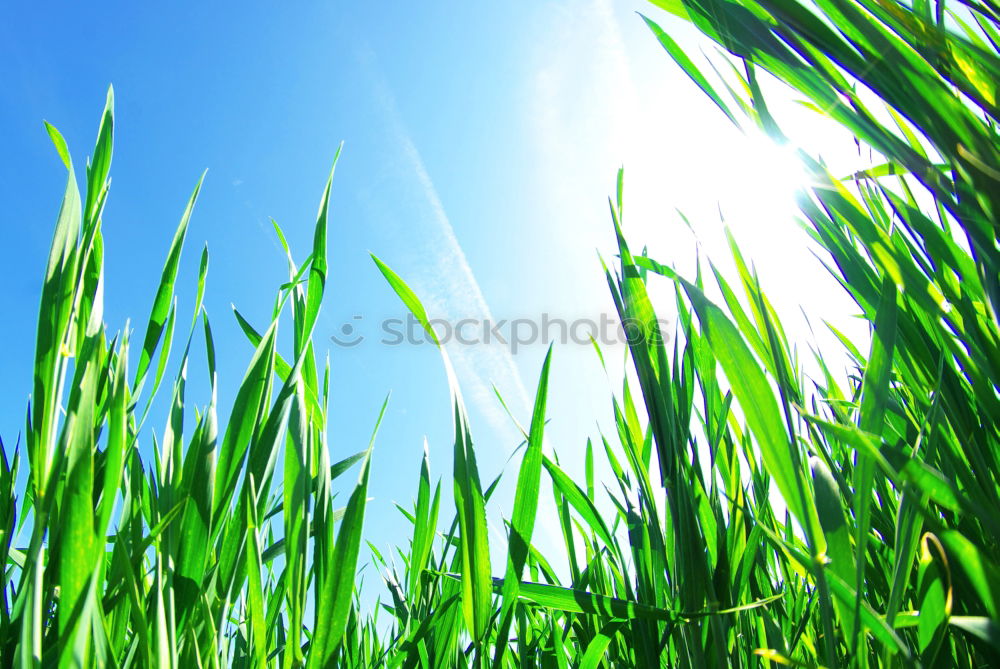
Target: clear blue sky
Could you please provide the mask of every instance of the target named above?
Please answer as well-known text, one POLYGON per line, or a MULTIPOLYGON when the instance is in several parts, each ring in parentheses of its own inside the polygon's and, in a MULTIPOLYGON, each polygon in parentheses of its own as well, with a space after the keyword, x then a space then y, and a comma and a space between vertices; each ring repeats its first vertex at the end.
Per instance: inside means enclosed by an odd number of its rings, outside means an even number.
MULTIPOLYGON (((451 411, 440 358, 430 346, 383 346, 377 322, 405 313, 367 255, 374 251, 411 282, 436 317, 462 318, 596 317, 613 309, 594 249, 610 254, 612 238, 606 203, 619 164, 626 165, 626 228, 667 262, 688 262, 694 247, 673 207, 706 222, 698 237, 711 250, 719 231, 717 204, 730 198, 730 225, 763 255, 786 252, 759 228, 762 217, 790 219, 788 179, 758 173, 765 148, 741 138, 666 57, 634 11, 650 12, 696 47, 691 31, 641 2, 506 2, 502 3, 212 3, 121 3, 5 6, 0 26, 0 120, 5 151, 0 167, 0 199, 4 206, 0 285, 0 434, 10 449, 24 426, 41 277, 66 175, 41 126, 46 119, 63 131, 80 172, 91 148, 108 83, 116 88, 116 132, 110 200, 105 213, 106 317, 110 331, 144 323, 170 238, 199 173, 209 171, 190 229, 179 280, 179 312, 189 319, 199 253, 206 242, 212 254, 206 303, 219 347, 220 406, 227 411, 252 350, 237 329, 229 305, 234 303, 253 323, 264 326, 286 267, 268 218, 280 222, 299 261, 308 254, 316 207, 337 144, 346 143, 333 185, 328 293, 317 332, 321 351, 346 321, 368 338, 354 348, 330 347, 333 385, 329 437, 333 461, 363 448, 384 394, 394 392, 375 451, 367 537, 381 548, 406 542, 410 533, 392 503, 411 503, 425 435, 429 441, 433 471, 450 491, 451 411)), ((545 349, 541 342, 511 356, 501 347, 465 347, 453 353, 471 411, 483 478, 493 478, 519 439, 489 391, 495 382, 523 423, 545 349)), ((572 471, 580 471, 585 439, 613 429, 606 380, 590 347, 558 346, 553 372, 550 442, 572 471)), ((205 404, 203 366, 194 363, 189 402, 205 404)), ((778 276, 791 302, 800 301, 811 284, 778 276)), ((802 268, 783 255, 783 270, 801 278, 802 268)), ((510 504, 502 495, 494 511, 509 516, 510 504)), ((762 164, 783 170, 780 156, 762 164)))

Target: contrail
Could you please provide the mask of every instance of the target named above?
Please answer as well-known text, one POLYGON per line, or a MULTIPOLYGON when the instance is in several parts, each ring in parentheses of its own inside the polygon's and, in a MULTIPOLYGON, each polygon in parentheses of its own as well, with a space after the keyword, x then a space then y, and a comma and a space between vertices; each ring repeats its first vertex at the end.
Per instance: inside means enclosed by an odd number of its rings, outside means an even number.
MULTIPOLYGON (((373 65, 374 55, 369 51, 362 53, 361 59, 373 72, 374 90, 377 103, 386 117, 392 138, 401 149, 408 168, 415 175, 422 194, 430 210, 431 230, 420 230, 419 248, 426 254, 427 261, 409 270, 405 278, 414 285, 432 317, 443 317, 453 321, 464 318, 476 319, 481 322, 495 322, 491 312, 419 152, 403 123, 393 95, 384 79, 373 65)), ((464 346, 454 341, 446 345, 467 399, 498 429, 509 432, 512 428, 509 418, 501 411, 489 383, 493 382, 504 395, 511 409, 516 412, 529 412, 532 404, 510 351, 505 347, 496 345, 464 346)))

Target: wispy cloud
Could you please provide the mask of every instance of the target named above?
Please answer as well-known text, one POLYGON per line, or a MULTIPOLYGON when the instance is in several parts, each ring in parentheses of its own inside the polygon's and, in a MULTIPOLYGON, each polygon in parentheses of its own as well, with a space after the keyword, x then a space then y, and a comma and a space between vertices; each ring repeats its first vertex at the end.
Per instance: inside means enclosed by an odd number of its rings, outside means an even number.
MULTIPOLYGON (((452 322, 465 318, 495 322, 490 309, 418 149, 403 122, 394 97, 387 83, 373 63, 373 55, 369 52, 361 55, 370 71, 377 103, 385 117, 392 141, 401 152, 405 170, 415 178, 424 211, 414 211, 414 220, 422 223, 414 251, 421 260, 407 268, 406 280, 415 288, 431 317, 444 318, 452 322)), ((490 385, 496 385, 513 411, 520 413, 530 411, 531 401, 509 350, 502 346, 463 346, 453 342, 447 348, 467 401, 502 434, 512 431, 511 422, 501 409, 490 385)))

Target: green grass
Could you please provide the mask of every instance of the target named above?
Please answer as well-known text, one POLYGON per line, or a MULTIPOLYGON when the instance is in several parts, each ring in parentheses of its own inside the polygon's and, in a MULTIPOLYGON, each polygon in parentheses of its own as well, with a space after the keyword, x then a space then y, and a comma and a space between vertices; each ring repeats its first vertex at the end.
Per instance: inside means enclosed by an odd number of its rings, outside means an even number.
MULTIPOLYGON (((724 50, 715 84, 659 25, 667 16, 644 19, 669 55, 734 123, 784 138, 757 85, 763 71, 783 82, 808 106, 848 128, 878 158, 871 169, 840 179, 803 148, 799 154, 815 186, 801 197, 802 225, 825 251, 821 258, 871 326, 870 344, 860 347, 835 331, 854 364, 845 382, 826 363, 841 351, 812 352, 819 378, 809 379, 753 269, 732 240, 736 276, 726 277, 710 261, 688 278, 656 259, 632 253, 622 230, 622 174, 610 210, 620 253, 605 269, 614 305, 643 332, 628 344, 638 388, 625 383, 611 398, 615 424, 585 444, 585 481, 576 481, 542 450, 551 349, 541 370, 517 480, 503 576, 491 572, 485 508, 498 481, 482 477, 460 389, 443 348, 454 414, 454 515, 449 519, 425 453, 414 506, 404 510, 414 534, 398 541, 402 563, 370 556, 387 575, 384 600, 372 611, 361 608, 357 589, 371 448, 332 463, 325 439, 330 370, 319 365, 312 337, 325 286, 329 181, 321 198, 312 250, 279 289, 272 321, 255 326, 235 314, 254 351, 227 422, 218 424, 213 334, 201 302, 209 258, 203 253, 192 320, 176 313, 174 288, 197 185, 171 244, 142 336, 108 333, 103 322, 102 220, 112 153, 113 101, 110 95, 81 191, 62 135, 47 127, 69 175, 41 291, 32 393, 23 446, 3 449, 0 487, 0 662, 1 666, 276 667, 744 667, 774 664, 795 666, 1000 667, 1000 261, 1000 143, 996 97, 1000 73, 1000 8, 991 0, 901 3, 889 0, 657 0, 656 5, 692 23, 724 50), (539 492, 551 488, 566 551, 544 557, 532 544, 539 492), (198 406, 184 392, 192 347, 205 347, 211 396, 198 406), (154 444, 143 427, 157 392, 171 395, 163 432, 154 444), (654 281, 674 286, 675 304, 654 305, 646 289, 654 281), (334 506, 332 480, 359 476, 343 508, 334 506), (675 331, 659 337, 656 309, 677 314, 675 331), (614 478, 595 481, 595 451, 603 454, 614 478), (278 352, 278 326, 291 329, 291 350, 278 352), (27 466, 27 487, 15 485, 27 466)), ((420 300, 387 265, 375 259, 390 286, 432 335, 420 300)))

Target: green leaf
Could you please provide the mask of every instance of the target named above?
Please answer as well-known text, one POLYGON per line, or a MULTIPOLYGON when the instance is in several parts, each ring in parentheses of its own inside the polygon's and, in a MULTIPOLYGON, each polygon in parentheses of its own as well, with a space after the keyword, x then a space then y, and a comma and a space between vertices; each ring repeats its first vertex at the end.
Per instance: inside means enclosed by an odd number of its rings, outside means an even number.
POLYGON ((312 332, 322 301, 324 292, 327 272, 327 235, 330 193, 335 169, 343 146, 342 142, 337 148, 329 176, 321 200, 314 230, 313 249, 311 260, 306 299, 306 310, 302 330, 296 347, 297 351, 305 348, 307 334, 312 332))
MULTIPOLYGON (((260 543, 254 509, 255 505, 247 505, 247 531, 246 566, 248 578, 247 597, 247 606, 251 632, 251 647, 253 655, 253 668, 262 669, 267 666, 267 628, 264 615, 263 592, 261 573, 263 566, 260 543)), ((252 477, 250 481, 251 488, 255 488, 252 477)))
POLYGON ((507 646, 506 640, 513 620, 514 606, 518 598, 518 590, 531 543, 540 490, 540 481, 543 456, 542 452, 549 373, 552 353, 551 343, 541 370, 531 422, 528 445, 523 457, 514 497, 514 507, 510 525, 508 557, 497 636, 499 641, 496 646, 493 663, 494 669, 502 669, 504 656, 507 646))
POLYGON ((948 619, 950 624, 987 643, 995 649, 1000 650, 1000 624, 996 620, 981 616, 952 616, 948 619))
POLYGON ((965 574, 989 615, 993 619, 1000 620, 1000 568, 978 547, 962 534, 954 530, 947 530, 938 537, 948 552, 948 564, 957 565, 965 574))
POLYGON ((183 246, 191 216, 206 173, 202 173, 187 204, 170 246, 150 313, 137 370, 133 383, 134 395, 138 396, 145 379, 153 353, 160 341, 167 316, 173 301, 174 289, 183 246))
POLYGON ((660 26, 640 13, 641 17, 665 50, 677 64, 719 108, 733 124, 739 127, 739 123, 708 81, 683 50, 660 26))
POLYGON ((917 595, 919 605, 918 632, 918 646, 923 659, 928 663, 932 663, 938 647, 944 638, 943 634, 946 623, 951 611, 951 589, 946 557, 944 549, 933 534, 926 533, 921 541, 921 548, 918 562, 917 595))
POLYGON ((372 253, 371 257, 396 294, 421 325, 434 343, 440 346, 440 342, 430 324, 425 310, 419 299, 409 286, 390 268, 372 253))
POLYGON ((625 625, 625 621, 612 621, 603 625, 599 633, 595 635, 588 645, 579 665, 580 669, 597 669, 604 659, 606 651, 611 641, 621 628, 625 625))
POLYGON ((387 396, 379 414, 365 458, 362 463, 358 482, 347 503, 331 558, 329 575, 316 605, 316 623, 309 659, 309 666, 326 667, 342 642, 347 626, 348 613, 354 593, 356 568, 361 541, 370 473, 371 451, 388 402, 387 396))
POLYGON ((543 464, 552 479, 554 487, 561 493, 605 545, 609 547, 615 545, 612 535, 601 514, 595 505, 584 492, 559 466, 547 457, 543 456, 543 464))

